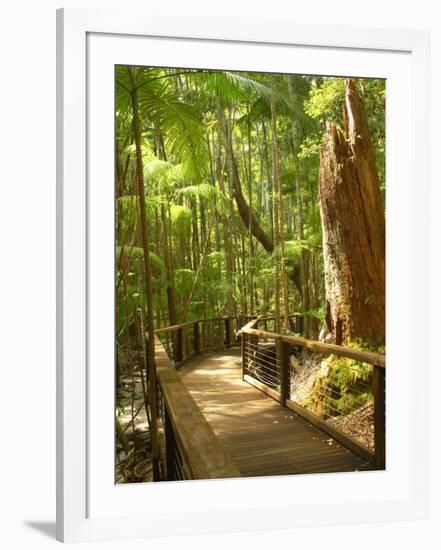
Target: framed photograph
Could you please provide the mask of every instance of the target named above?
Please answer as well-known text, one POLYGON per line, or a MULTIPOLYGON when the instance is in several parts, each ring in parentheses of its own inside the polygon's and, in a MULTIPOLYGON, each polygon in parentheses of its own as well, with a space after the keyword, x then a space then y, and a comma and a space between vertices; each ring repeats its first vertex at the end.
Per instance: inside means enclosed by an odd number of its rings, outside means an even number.
POLYGON ((57 538, 62 541, 96 540, 411 519, 427 517, 429 497, 428 432, 428 347, 420 345, 428 332, 428 74, 429 36, 424 32, 303 25, 281 20, 163 17, 107 10, 62 9, 57 12, 58 213, 57 242, 57 538))

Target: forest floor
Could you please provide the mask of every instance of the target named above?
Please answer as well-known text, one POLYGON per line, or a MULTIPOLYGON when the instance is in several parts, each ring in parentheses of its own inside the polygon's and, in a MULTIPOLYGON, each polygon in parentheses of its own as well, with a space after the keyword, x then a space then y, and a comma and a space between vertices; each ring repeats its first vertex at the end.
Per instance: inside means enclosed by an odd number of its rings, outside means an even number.
POLYGON ((130 448, 128 455, 126 453, 119 438, 116 438, 116 483, 132 483, 152 481, 152 476, 149 427, 144 402, 144 398, 139 368, 134 367, 132 375, 126 374, 120 377, 120 384, 117 388, 116 393, 117 418, 126 437, 130 448))
POLYGON ((374 450, 374 410, 373 401, 370 401, 352 413, 344 416, 333 417, 327 420, 328 422, 345 433, 346 434, 359 441, 366 447, 371 450, 374 450))
MULTIPOLYGON (((370 450, 374 450, 374 415, 373 400, 371 400, 356 410, 349 414, 330 417, 326 419, 327 422, 344 433, 357 440, 370 450)), ((291 399, 300 403, 306 399, 308 395, 313 389, 317 375, 321 367, 322 357, 316 354, 302 353, 300 357, 291 357, 292 378, 291 379, 291 399)))

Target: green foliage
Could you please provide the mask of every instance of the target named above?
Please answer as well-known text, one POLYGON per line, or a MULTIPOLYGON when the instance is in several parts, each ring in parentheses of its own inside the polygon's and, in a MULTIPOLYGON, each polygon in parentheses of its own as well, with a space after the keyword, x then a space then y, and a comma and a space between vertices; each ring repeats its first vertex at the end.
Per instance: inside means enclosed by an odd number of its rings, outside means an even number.
POLYGON ((166 193, 172 192, 176 184, 184 181, 185 175, 182 165, 178 164, 173 164, 169 162, 154 158, 148 162, 144 163, 144 173, 145 183, 153 185, 161 192, 166 193))
POLYGON ((225 260, 225 252, 221 251, 215 251, 208 254, 207 257, 208 262, 213 266, 217 265, 219 263, 223 263, 225 260))
MULTIPOLYGON (((325 315, 325 278, 322 248, 322 227, 318 196, 318 173, 326 119, 343 126, 344 83, 342 78, 193 69, 116 66, 115 71, 116 101, 115 180, 102 183, 115 190, 116 247, 115 264, 117 375, 124 396, 116 406, 116 417, 134 415, 142 412, 124 391, 128 379, 133 381, 135 401, 139 393, 140 351, 146 351, 142 332, 176 323, 242 313, 280 316, 282 322, 268 321, 268 330, 290 331, 283 320, 286 302, 290 313, 299 312, 303 315, 306 337, 318 339, 325 315), (145 195, 146 220, 141 220, 140 196, 145 195), (142 164, 143 186, 136 177, 142 164), (148 245, 149 257, 143 255, 148 245)), ((313 387, 303 403, 325 417, 350 413, 371 400, 372 366, 332 356, 323 361, 313 387)), ((381 189, 385 190, 385 80, 361 79, 356 82, 365 104, 380 175, 381 189)), ((136 464, 142 446, 148 456, 148 445, 141 445, 121 467, 125 478, 129 471, 146 471, 145 464, 136 464)), ((199 324, 202 342, 210 346, 210 332, 220 340, 222 333, 213 323, 199 324)), ((191 354, 193 337, 192 328, 182 332, 191 354)), ((353 348, 366 349, 364 342, 352 342, 353 348)), ((163 332, 163 342, 170 346, 170 338, 163 332)), ((135 427, 134 420, 122 429, 135 427)))
POLYGON ((201 183, 197 185, 187 186, 178 190, 176 194, 188 198, 202 200, 206 201, 220 212, 225 213, 227 212, 229 205, 229 201, 221 191, 216 187, 207 183, 201 183))
MULTIPOLYGON (((148 135, 144 132, 141 147, 141 152, 143 164, 144 165, 156 158, 155 157, 152 147, 148 139, 148 135)), ((136 149, 134 143, 129 143, 124 149, 124 154, 130 154, 131 158, 135 158, 136 149)), ((129 138, 132 138, 131 134, 129 138)))
POLYGON ((295 240, 285 241, 285 254, 287 258, 292 259, 298 259, 302 250, 308 248, 306 240, 297 239, 295 240))
POLYGON ((165 97, 156 97, 154 102, 147 101, 142 105, 148 109, 152 104, 163 106, 160 113, 161 125, 166 136, 165 144, 169 148, 176 160, 182 164, 182 169, 188 179, 193 179, 197 181, 201 181, 205 174, 208 161, 208 153, 206 140, 202 131, 201 122, 191 106, 182 103, 174 98, 172 93, 165 97))
POLYGON ((323 323, 325 319, 325 312, 323 307, 317 309, 306 310, 302 310, 302 315, 306 317, 311 317, 316 319, 323 323))
POLYGON ((320 83, 313 81, 309 97, 304 106, 306 113, 313 118, 323 121, 329 118, 337 122, 341 123, 342 119, 342 113, 345 93, 344 82, 342 78, 333 78, 325 77, 320 83))
POLYGON ((162 134, 165 138, 165 145, 174 158, 176 164, 181 163, 183 171, 189 179, 200 181, 205 174, 208 160, 208 149, 200 118, 197 111, 194 107, 183 102, 173 88, 171 76, 162 69, 148 68, 132 68, 119 66, 116 68, 117 112, 123 117, 128 116, 132 107, 132 92, 136 88, 138 92, 141 112, 152 128, 160 128, 162 134))
MULTIPOLYGON (((275 202, 274 145, 279 146, 281 196, 284 206, 284 259, 288 274, 289 307, 323 323, 324 293, 321 220, 317 197, 319 155, 326 117, 342 124, 343 79, 310 76, 182 69, 118 66, 116 70, 116 136, 119 174, 124 171, 124 184, 118 184, 116 211, 117 261, 123 266, 117 275, 118 329, 122 338, 136 308, 145 309, 143 258, 141 243, 135 164, 136 155, 133 132, 133 99, 137 92, 142 127, 141 156, 143 167, 145 201, 151 253, 153 296, 156 318, 165 323, 169 310, 167 287, 173 288, 179 318, 190 296, 189 318, 226 313, 227 295, 231 296, 234 311, 254 309, 271 314, 275 307, 275 275, 279 276, 282 257, 281 243, 275 234, 274 217, 275 202), (248 227, 239 213, 233 193, 230 163, 226 156, 229 133, 243 194, 261 227, 274 241, 273 254, 268 254, 254 237, 250 239, 248 227), (306 268, 305 280, 314 285, 315 301, 304 306, 295 279, 306 268), (119 255, 123 244, 126 257, 121 263, 119 255), (173 269, 173 276, 165 269, 167 264, 173 269), (273 140, 274 127, 278 138, 273 140)), ((384 182, 384 80, 361 80, 357 83, 365 101, 383 186, 384 182)))
POLYGON ((181 294, 185 294, 191 291, 195 274, 194 270, 187 268, 179 268, 181 269, 176 269, 175 273, 176 283, 176 287, 177 291, 181 294))
POLYGON ((191 209, 185 206, 180 205, 176 204, 170 204, 170 214, 173 227, 177 233, 188 233, 191 227, 192 213, 191 209))
POLYGON ((192 80, 203 86, 205 90, 217 98, 221 100, 223 104, 244 103, 254 103, 254 106, 260 105, 259 112, 263 111, 262 105, 268 108, 272 101, 280 112, 304 119, 305 115, 302 109, 290 100, 285 92, 277 87, 263 80, 263 75, 259 73, 242 73, 222 71, 196 71, 190 75, 192 80))
POLYGON ((307 137, 305 139, 300 145, 300 151, 298 154, 298 158, 301 160, 305 160, 311 158, 318 158, 320 151, 321 145, 322 145, 321 141, 321 137, 318 133, 307 137))

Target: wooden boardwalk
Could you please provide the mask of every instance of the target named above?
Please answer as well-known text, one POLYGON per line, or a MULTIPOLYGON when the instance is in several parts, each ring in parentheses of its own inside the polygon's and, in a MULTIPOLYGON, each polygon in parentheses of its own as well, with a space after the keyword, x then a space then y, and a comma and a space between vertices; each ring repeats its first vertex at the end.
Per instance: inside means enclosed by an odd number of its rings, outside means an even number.
POLYGON ((371 465, 290 410, 282 407, 274 400, 241 379, 241 356, 239 350, 235 348, 195 357, 179 370, 179 376, 190 392, 194 400, 213 429, 221 444, 229 453, 243 476, 258 476, 355 471, 372 469, 371 465))

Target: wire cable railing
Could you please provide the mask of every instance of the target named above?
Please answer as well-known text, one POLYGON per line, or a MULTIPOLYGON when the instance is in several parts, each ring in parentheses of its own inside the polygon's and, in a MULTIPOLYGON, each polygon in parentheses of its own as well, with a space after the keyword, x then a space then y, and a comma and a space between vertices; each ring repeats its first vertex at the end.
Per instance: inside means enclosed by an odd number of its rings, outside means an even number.
POLYGON ((158 329, 155 332, 166 350, 169 357, 174 363, 177 368, 193 357, 198 354, 230 346, 236 342, 235 330, 236 319, 227 317, 214 318, 191 321, 158 329))
MULTIPOLYGON (((385 356, 378 354, 306 339, 299 336, 280 334, 266 330, 270 323, 268 319, 256 318, 241 328, 243 379, 275 399, 282 405, 292 410, 374 465, 378 469, 385 469, 385 356)), ((298 330, 302 327, 301 321, 294 316, 290 325, 298 330)))

